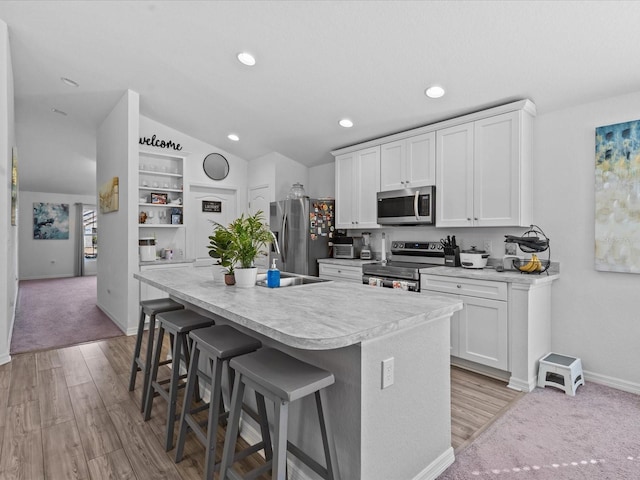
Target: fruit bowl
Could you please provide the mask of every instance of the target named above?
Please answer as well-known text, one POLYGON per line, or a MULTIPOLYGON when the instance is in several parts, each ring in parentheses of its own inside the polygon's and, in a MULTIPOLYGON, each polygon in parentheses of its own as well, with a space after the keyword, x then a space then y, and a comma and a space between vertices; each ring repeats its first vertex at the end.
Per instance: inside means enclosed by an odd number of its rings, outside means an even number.
POLYGON ((549 267, 551 263, 549 259, 541 259, 534 254, 529 258, 523 260, 515 259, 513 261, 513 265, 515 269, 523 273, 534 274, 539 274, 545 272, 549 267))

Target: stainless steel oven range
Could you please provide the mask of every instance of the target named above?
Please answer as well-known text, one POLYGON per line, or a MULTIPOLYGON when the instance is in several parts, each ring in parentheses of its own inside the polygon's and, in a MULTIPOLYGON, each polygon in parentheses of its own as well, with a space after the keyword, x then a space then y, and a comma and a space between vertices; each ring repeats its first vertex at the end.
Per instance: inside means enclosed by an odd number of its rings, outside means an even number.
POLYGON ((435 242, 393 241, 391 245, 391 256, 388 261, 363 265, 363 283, 368 285, 402 289, 416 292, 420 292, 420 269, 444 265, 444 250, 442 245, 439 241, 435 242))

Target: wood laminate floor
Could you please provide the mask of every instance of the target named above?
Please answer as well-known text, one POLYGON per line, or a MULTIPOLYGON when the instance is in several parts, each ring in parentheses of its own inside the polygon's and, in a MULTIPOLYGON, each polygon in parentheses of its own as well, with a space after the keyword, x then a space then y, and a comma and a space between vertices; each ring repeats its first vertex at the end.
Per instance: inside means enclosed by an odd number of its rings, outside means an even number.
MULTIPOLYGON (((190 432, 182 462, 174 464, 175 449, 165 453, 163 446, 166 403, 156 398, 151 420, 145 423, 139 410, 142 380, 139 373, 135 392, 128 392, 129 373, 135 338, 126 336, 59 349, 16 355, 10 363, 0 366, 0 480, 20 480, 124 479, 139 480, 152 479, 201 480, 203 475, 204 449, 190 432)), ((458 452, 511 405, 521 394, 507 389, 504 383, 452 367, 452 444, 458 452)), ((258 454, 242 461, 238 471, 248 471, 263 462, 258 454)), ((224 438, 221 427, 218 432, 219 442, 224 438)), ((168 369, 163 368, 162 376, 168 376, 168 369)))

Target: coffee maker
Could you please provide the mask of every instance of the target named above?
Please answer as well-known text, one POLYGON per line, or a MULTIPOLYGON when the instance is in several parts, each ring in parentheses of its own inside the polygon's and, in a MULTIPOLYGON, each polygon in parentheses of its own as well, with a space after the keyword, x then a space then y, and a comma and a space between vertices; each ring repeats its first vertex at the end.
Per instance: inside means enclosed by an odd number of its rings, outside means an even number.
POLYGON ((369 260, 373 258, 373 257, 370 245, 370 232, 363 232, 362 235, 363 241, 363 245, 360 252, 360 258, 364 260, 369 260))

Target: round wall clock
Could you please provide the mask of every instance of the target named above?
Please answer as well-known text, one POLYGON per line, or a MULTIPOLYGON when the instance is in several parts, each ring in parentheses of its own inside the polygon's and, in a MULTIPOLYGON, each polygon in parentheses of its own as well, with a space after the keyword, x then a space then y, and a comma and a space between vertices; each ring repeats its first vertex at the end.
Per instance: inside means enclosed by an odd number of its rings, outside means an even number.
POLYGON ((214 180, 222 180, 227 177, 229 170, 229 164, 226 158, 222 155, 218 153, 210 153, 204 158, 203 165, 203 169, 206 175, 210 178, 214 180))

